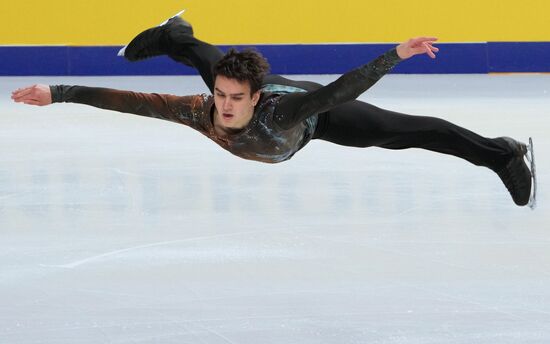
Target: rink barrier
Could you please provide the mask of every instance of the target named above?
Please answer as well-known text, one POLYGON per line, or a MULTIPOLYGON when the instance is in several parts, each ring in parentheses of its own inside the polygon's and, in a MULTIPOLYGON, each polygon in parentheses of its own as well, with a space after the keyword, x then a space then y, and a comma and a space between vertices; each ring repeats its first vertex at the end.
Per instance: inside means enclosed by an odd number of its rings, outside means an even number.
MULTIPOLYGON (((121 46, 0 46, 0 76, 82 76, 137 75, 196 75, 195 71, 188 67, 174 62, 166 57, 159 57, 134 63, 129 62, 116 55, 121 46)), ((440 74, 534 72, 550 72, 550 42, 490 42, 486 43, 456 43, 438 44, 441 50, 436 61, 426 56, 417 57, 403 62, 394 69, 392 73, 407 74, 440 74)), ((272 72, 278 74, 340 74, 363 64, 371 60, 396 45, 394 44, 330 44, 312 45, 256 45, 256 49, 267 57, 272 67, 272 72)), ((231 46, 221 46, 222 50, 227 50, 231 46)), ((236 46, 240 49, 247 46, 236 46)))

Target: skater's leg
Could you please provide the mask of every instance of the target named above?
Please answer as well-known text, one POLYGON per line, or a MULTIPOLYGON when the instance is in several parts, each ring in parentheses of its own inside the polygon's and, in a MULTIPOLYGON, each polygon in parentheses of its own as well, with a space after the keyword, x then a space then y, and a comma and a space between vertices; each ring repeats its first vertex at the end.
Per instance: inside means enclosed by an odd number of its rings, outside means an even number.
POLYGON ((507 163, 513 153, 508 144, 501 139, 492 139, 483 137, 473 132, 441 119, 432 117, 406 115, 382 109, 360 101, 353 101, 337 107, 326 113, 321 115, 320 125, 316 134, 316 138, 347 146, 364 147, 375 146, 390 149, 420 148, 456 156, 466 160, 476 165, 488 167, 496 171, 507 163))
POLYGON ((488 167, 496 172, 510 193, 515 203, 521 206, 529 204, 532 193, 533 175, 527 166, 523 158, 527 151, 527 146, 510 138, 502 137, 493 139, 483 137, 473 132, 444 120, 432 117, 406 115, 378 108, 372 105, 358 101, 353 101, 335 108, 325 113, 319 115, 319 122, 314 138, 323 140, 346 146, 365 147, 374 146, 391 149, 420 148, 451 155, 464 159, 476 165, 488 167))
POLYGON ((212 93, 214 90, 214 86, 213 67, 224 55, 220 49, 214 46, 199 40, 192 36, 181 34, 177 32, 170 32, 166 52, 169 57, 178 62, 184 63, 196 68, 207 86, 212 93))
MULTIPOLYGON (((174 16, 160 26, 154 27, 144 31, 138 35, 122 50, 124 57, 131 61, 135 61, 161 55, 167 55, 174 60, 197 69, 211 92, 213 92, 214 82, 212 71, 214 65, 223 57, 224 53, 217 47, 202 41, 195 38, 191 24, 187 22, 178 16, 174 16)), ((264 81, 264 85, 271 86, 286 86, 286 88, 270 87, 266 91, 287 92, 294 92, 302 90, 309 91, 313 91, 323 86, 314 82, 289 80, 278 75, 268 75, 264 81)))
POLYGON ((191 25, 180 17, 176 16, 171 18, 164 24, 160 26, 151 28, 142 32, 133 39, 124 50, 124 57, 131 61, 135 61, 161 55, 167 55, 174 60, 189 66, 196 68, 210 90, 213 92, 214 83, 212 71, 213 67, 224 55, 220 49, 214 46, 199 40, 193 36, 193 30, 191 25))

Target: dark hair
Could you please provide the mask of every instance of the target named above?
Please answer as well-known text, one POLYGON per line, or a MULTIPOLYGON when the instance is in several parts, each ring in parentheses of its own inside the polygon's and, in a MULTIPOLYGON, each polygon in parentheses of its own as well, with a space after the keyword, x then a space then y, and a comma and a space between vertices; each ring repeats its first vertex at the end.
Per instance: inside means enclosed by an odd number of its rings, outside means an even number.
POLYGON ((224 56, 221 60, 217 62, 213 69, 214 79, 219 75, 242 82, 248 81, 251 89, 251 94, 257 92, 261 87, 264 76, 269 72, 269 64, 265 58, 258 52, 251 49, 247 49, 240 52, 232 48, 224 56))

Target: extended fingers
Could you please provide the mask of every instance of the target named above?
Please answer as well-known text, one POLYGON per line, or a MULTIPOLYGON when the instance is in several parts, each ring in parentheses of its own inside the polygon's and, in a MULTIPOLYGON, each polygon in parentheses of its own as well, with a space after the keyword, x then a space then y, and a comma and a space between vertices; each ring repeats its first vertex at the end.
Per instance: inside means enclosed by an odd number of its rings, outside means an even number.
POLYGON ((430 44, 426 43, 423 43, 424 52, 429 56, 432 58, 436 58, 436 54, 435 56, 433 48, 430 44))
POLYGON ((16 98, 11 98, 17 103, 21 103, 29 105, 39 105, 39 106, 43 105, 39 100, 34 98, 29 95, 27 95, 22 97, 16 98))
POLYGON ((34 85, 32 86, 26 87, 15 90, 17 91, 12 92, 12 94, 11 98, 16 101, 29 98, 30 97, 34 97, 37 91, 37 87, 38 86, 34 85))
POLYGON ((425 44, 428 44, 430 46, 432 46, 437 40, 437 38, 433 37, 419 37, 411 39, 409 43, 412 48, 423 48, 425 44))
POLYGON ((23 97, 29 95, 33 90, 33 88, 31 87, 27 87, 25 88, 19 89, 13 92, 12 93, 12 99, 15 99, 23 97))
POLYGON ((28 99, 21 102, 25 103, 23 104, 32 105, 42 106, 45 105, 37 100, 33 99, 28 99))
POLYGON ((437 39, 438 38, 432 37, 420 37, 416 39, 415 40, 418 45, 419 50, 420 49, 425 53, 432 58, 436 58, 435 52, 439 52, 439 48, 433 46, 433 45, 437 39))
POLYGON ((439 39, 436 37, 415 37, 417 38, 413 38, 412 41, 418 44, 422 43, 427 42, 433 43, 437 41, 439 39))

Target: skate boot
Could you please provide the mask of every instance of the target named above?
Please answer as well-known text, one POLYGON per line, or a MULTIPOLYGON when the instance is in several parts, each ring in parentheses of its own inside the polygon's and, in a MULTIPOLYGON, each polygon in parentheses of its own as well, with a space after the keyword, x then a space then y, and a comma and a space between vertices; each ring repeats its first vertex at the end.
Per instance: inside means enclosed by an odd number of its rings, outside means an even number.
POLYGON ((514 202, 519 206, 524 206, 530 204, 531 208, 535 207, 536 185, 536 181, 534 173, 534 157, 532 149, 532 139, 529 146, 508 137, 501 137, 500 139, 506 142, 512 150, 513 155, 505 166, 496 172, 510 193, 514 202), (531 170, 530 170, 523 157, 526 157, 531 164, 531 170))
MULTIPOLYGON (((118 52, 118 56, 122 56, 131 61, 137 61, 160 55, 165 55, 169 53, 168 48, 172 44, 171 37, 171 33, 175 33, 179 35, 184 35, 193 36, 193 30, 191 24, 182 19, 180 16, 184 11, 182 11, 157 26, 144 31, 137 35, 128 45, 124 47, 118 52)), ((183 58, 185 64, 190 65, 189 61, 183 58)))

